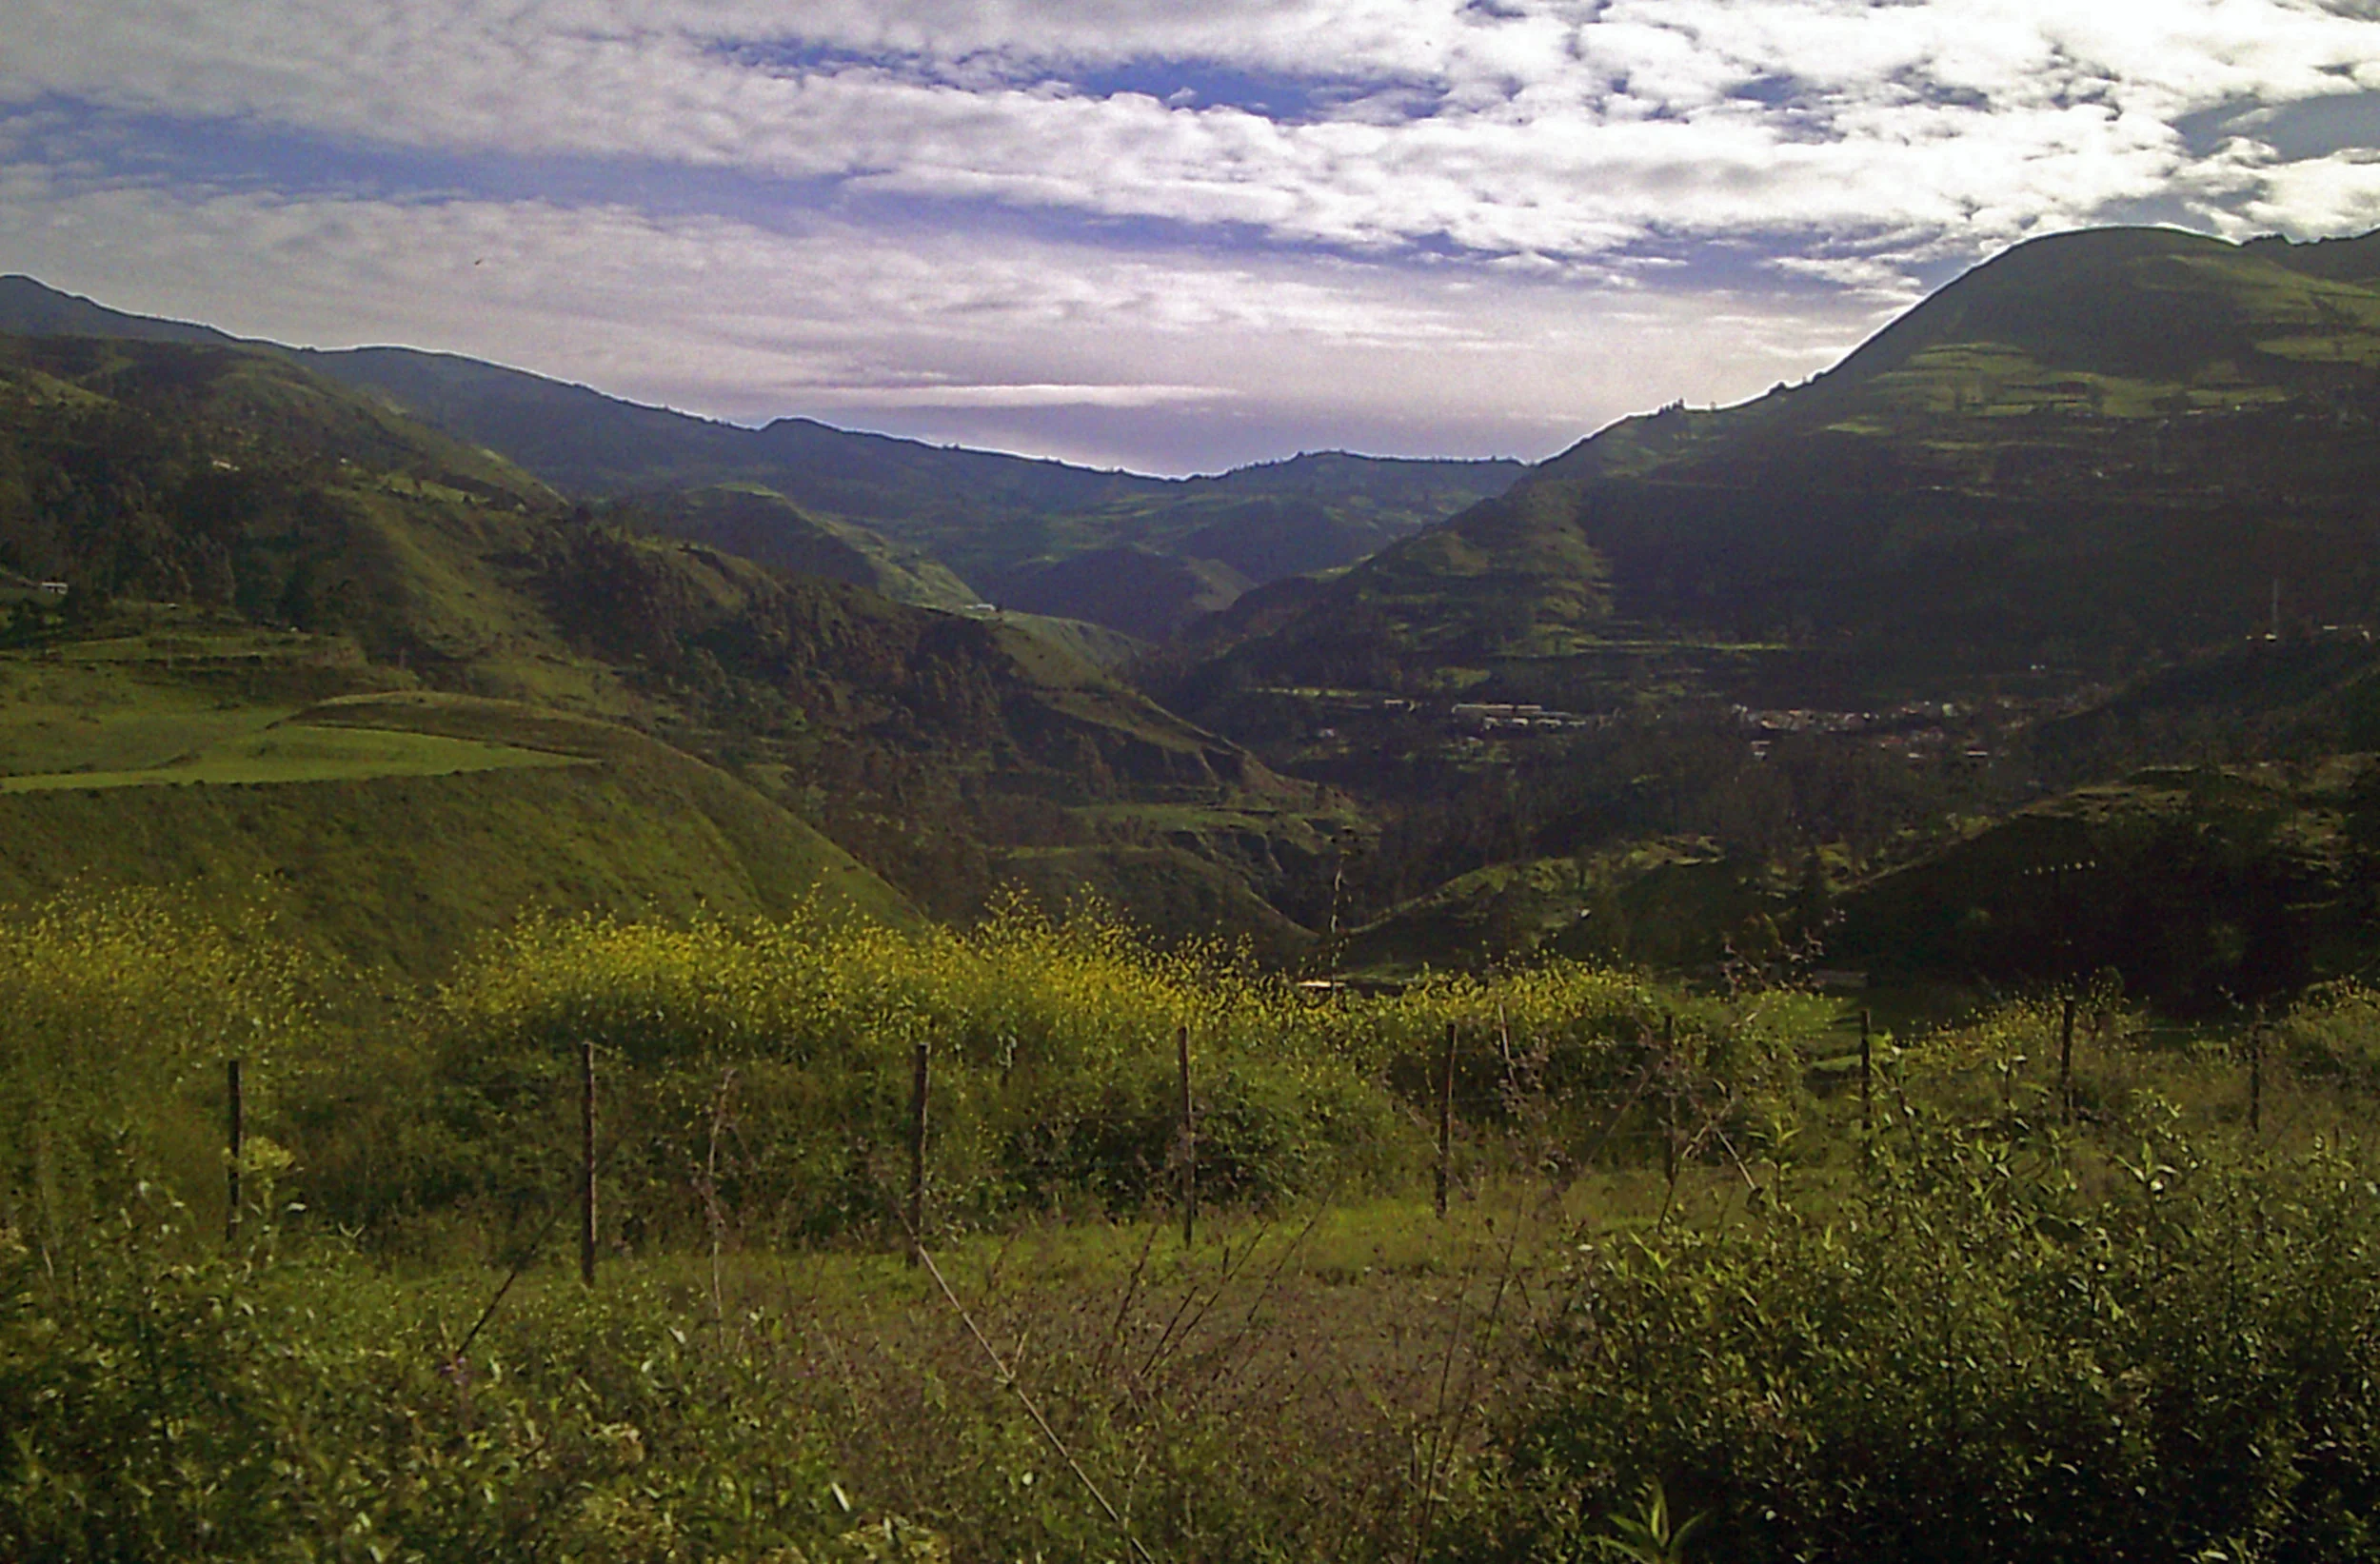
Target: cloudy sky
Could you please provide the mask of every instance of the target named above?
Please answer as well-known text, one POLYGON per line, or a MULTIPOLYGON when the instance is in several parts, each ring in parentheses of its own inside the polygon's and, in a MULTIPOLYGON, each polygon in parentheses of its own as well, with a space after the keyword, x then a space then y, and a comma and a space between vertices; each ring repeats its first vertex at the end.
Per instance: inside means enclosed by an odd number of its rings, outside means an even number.
POLYGON ((9 0, 0 10, 0 267, 128 308, 307 345, 390 342, 463 352, 744 423, 792 413, 934 439, 1175 473, 1317 449, 1543 457, 1617 414, 1674 400, 1730 402, 1821 367, 1892 313, 1985 254, 2026 236, 2098 222, 2168 222, 2228 235, 2358 233, 2380 221, 2380 0, 9 0))

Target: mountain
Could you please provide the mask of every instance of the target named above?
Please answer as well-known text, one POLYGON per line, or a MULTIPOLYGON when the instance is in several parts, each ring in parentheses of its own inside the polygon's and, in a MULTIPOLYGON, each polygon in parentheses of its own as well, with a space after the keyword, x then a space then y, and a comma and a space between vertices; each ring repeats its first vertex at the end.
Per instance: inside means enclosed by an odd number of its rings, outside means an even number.
MULTIPOLYGON (((1039 582, 1025 590, 1041 610, 1139 635, 1176 617, 1181 597, 1169 577, 1146 599, 1095 570, 1084 600, 1069 600, 1047 568, 1081 553, 1133 549, 1175 560, 1209 583, 1240 578, 1258 583, 1344 564, 1509 485, 1524 470, 1517 462, 1385 459, 1322 452, 1203 479, 1169 480, 849 431, 794 417, 749 428, 634 404, 522 371, 453 355, 395 347, 297 351, 298 359, 322 375, 371 392, 413 419, 471 446, 493 450, 557 489, 581 498, 619 500, 658 496, 661 512, 683 510, 664 497, 668 490, 769 489, 818 527, 857 526, 975 584, 1039 582)), ((208 328, 124 314, 20 277, 0 278, 0 330, 228 345, 233 340, 208 328)))
POLYGON ((1542 465, 1512 490, 1380 553, 1217 655, 1180 694, 1212 715, 1234 689, 1296 684, 1527 693, 1551 703, 1608 704, 1648 688, 1696 689, 1770 705, 1838 705, 1985 690, 1996 679, 2069 687, 2250 632, 2370 618, 2380 575, 2371 542, 2380 504, 2380 236, 2321 245, 2227 242, 2163 229, 2105 229, 2034 240, 1976 267, 1893 323, 1829 372, 1735 407, 1703 411, 1676 406, 1620 422, 1542 465))

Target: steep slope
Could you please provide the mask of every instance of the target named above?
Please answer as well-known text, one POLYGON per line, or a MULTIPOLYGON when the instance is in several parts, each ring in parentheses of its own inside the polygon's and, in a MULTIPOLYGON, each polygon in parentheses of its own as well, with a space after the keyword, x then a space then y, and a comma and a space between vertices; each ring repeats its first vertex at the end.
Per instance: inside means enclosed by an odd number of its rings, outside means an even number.
POLYGON ((858 584, 898 602, 941 608, 964 608, 980 596, 938 561, 854 524, 813 517, 772 489, 757 485, 716 485, 678 490, 622 503, 610 514, 629 526, 712 546, 773 567, 858 584))
MULTIPOLYGON (((425 978, 444 971, 476 938, 528 912, 605 913, 626 917, 783 916, 803 907, 899 922, 916 919, 905 899, 803 822, 724 773, 621 728, 506 703, 410 692, 339 699, 271 720, 265 732, 286 746, 312 735, 420 736, 527 749, 575 763, 438 773, 337 774, 307 780, 207 782, 204 767, 166 768, 188 781, 149 787, 50 785, 20 792, 0 782, 0 903, 36 901, 69 887, 169 886, 226 909, 264 902, 294 939, 359 964, 425 978)), ((0 655, 0 683, 21 703, 28 683, 57 673, 0 655)), ((166 703, 170 685, 139 689, 148 710, 166 703)))
POLYGON ((1514 491, 1378 555, 1215 664, 1190 688, 1205 700, 1244 684, 1356 683, 1412 689, 1526 669, 1533 689, 1565 701, 1607 702, 1644 683, 1626 653, 1663 648, 1662 677, 1791 704, 1973 689, 1995 676, 2042 670, 2073 682, 2269 625, 2276 590, 2284 619, 2313 624, 2366 618, 2375 602, 2374 479, 2380 477, 2380 302, 2370 239, 2335 247, 2244 246, 2167 230, 2114 229, 2063 235, 2020 246, 1953 283, 1815 380, 1723 411, 1667 410, 1616 425, 1547 464, 1514 491))

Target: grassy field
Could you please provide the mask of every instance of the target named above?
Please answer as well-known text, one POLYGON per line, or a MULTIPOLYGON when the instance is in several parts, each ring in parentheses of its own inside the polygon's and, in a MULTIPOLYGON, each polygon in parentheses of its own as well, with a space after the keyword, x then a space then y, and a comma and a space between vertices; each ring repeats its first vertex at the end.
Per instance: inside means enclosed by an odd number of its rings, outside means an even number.
POLYGON ((528 913, 603 910, 626 916, 782 915, 811 901, 902 923, 914 917, 903 898, 799 819, 727 775, 626 729, 508 703, 415 691, 356 694, 301 707, 256 705, 89 670, 43 676, 39 696, 0 703, 0 729, 19 774, 0 777, 0 898, 31 902, 71 886, 178 888, 225 914, 262 899, 307 946, 365 968, 426 976, 448 965, 475 940, 528 913))

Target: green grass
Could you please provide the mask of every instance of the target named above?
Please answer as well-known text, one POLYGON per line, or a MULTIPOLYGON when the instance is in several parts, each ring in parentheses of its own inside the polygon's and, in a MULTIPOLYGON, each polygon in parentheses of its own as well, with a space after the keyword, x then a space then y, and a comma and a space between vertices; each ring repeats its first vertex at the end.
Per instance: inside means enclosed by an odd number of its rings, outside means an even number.
POLYGON ((88 772, 134 772, 167 764, 219 744, 253 735, 288 717, 294 707, 225 705, 193 692, 182 699, 161 692, 154 698, 78 709, 21 700, 0 704, 0 770, 9 780, 44 773, 88 772))
MULTIPOLYGON (((175 887, 220 910, 265 901, 302 944, 363 967, 425 975, 443 970, 477 940, 531 911, 608 911, 626 916, 779 916, 810 901, 901 923, 915 917, 904 898, 794 816, 719 770, 625 729, 504 703, 420 692, 347 697, 307 709, 300 721, 236 731, 192 765, 0 781, 0 901, 35 901, 71 885, 175 887)), ((227 712, 223 720, 255 723, 255 713, 227 712)))

